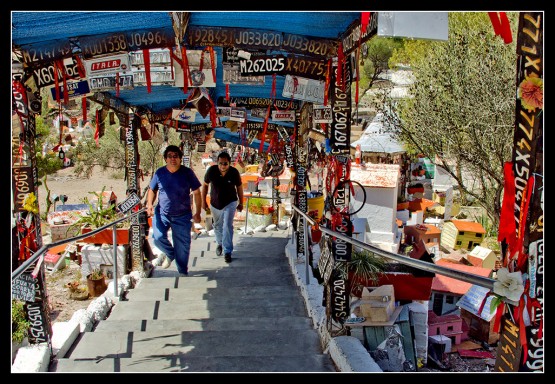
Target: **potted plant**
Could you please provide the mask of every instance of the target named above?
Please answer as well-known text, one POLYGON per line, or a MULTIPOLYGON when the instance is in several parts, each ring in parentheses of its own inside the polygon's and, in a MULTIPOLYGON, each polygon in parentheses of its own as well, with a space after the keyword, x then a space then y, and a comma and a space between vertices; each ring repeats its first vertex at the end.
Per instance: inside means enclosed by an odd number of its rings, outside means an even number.
POLYGON ((344 263, 337 263, 339 270, 342 275, 350 280, 350 294, 353 296, 360 297, 363 288, 377 282, 380 276, 385 270, 388 262, 383 258, 363 249, 359 250, 353 249, 351 256, 351 260, 344 263))
MULTIPOLYGON (((96 205, 86 197, 82 199, 83 203, 88 205, 88 213, 82 216, 67 229, 68 233, 76 228, 80 228, 82 234, 90 232, 93 230, 108 224, 116 219, 118 215, 116 210, 114 204, 104 207, 103 201, 105 186, 101 192, 88 192, 96 196, 96 205)), ((96 234, 81 240, 81 242, 97 244, 113 244, 113 229, 110 227, 96 234)), ((116 237, 117 244, 128 244, 129 240, 128 228, 123 222, 117 224, 116 237)))
POLYGON ((89 293, 92 297, 97 297, 101 295, 106 291, 107 287, 105 280, 105 276, 103 272, 100 268, 94 268, 88 276, 87 274, 87 285, 89 293))
POLYGON ((416 184, 409 185, 407 188, 407 192, 408 194, 412 194, 420 192, 420 193, 424 193, 424 185, 421 183, 414 183, 416 184))
POLYGON ((268 203, 269 200, 262 198, 250 198, 248 201, 248 205, 247 210, 249 214, 248 221, 253 227, 257 227, 261 225, 266 226, 272 224, 272 213, 274 208, 268 203))
POLYGON ((407 201, 405 196, 398 196, 397 201, 397 210, 404 210, 409 208, 409 202, 407 201))
POLYGON ((273 211, 273 207, 269 204, 267 199, 261 198, 250 198, 248 204, 248 212, 252 214, 257 214, 262 215, 271 213, 273 211))

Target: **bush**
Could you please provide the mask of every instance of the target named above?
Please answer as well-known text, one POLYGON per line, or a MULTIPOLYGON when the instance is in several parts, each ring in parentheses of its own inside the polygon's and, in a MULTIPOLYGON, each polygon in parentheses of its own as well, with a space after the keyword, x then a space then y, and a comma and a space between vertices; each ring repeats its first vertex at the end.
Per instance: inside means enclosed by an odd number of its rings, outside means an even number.
POLYGON ((26 317, 24 305, 23 301, 12 299, 12 307, 11 311, 12 323, 12 341, 16 343, 20 343, 27 337, 30 324, 26 317))

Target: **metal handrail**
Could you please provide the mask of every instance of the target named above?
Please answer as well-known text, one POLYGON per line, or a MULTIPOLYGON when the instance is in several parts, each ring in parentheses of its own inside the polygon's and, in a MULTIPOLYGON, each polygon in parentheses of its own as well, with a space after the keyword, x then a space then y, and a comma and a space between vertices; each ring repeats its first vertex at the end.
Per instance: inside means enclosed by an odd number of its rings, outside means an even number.
MULTIPOLYGON (((452 269, 424 261, 411 258, 407 256, 386 251, 340 233, 319 225, 319 230, 326 234, 340 239, 383 257, 394 260, 400 263, 426 271, 436 273, 486 288, 492 291, 495 280, 490 278, 461 271, 452 269)), ((302 211, 292 203, 292 209, 306 219, 304 223, 308 222, 312 225, 318 224, 315 220, 302 211)), ((303 230, 306 230, 306 224, 304 224, 303 230)), ((309 258, 305 258, 307 263, 309 258)))
POLYGON ((122 217, 110 223, 86 233, 80 235, 44 245, 40 248, 17 268, 12 273, 12 282, 17 278, 31 265, 41 256, 50 249, 57 246, 80 240, 89 237, 102 231, 110 227, 113 227, 114 258, 114 294, 118 297, 117 282, 117 253, 116 232, 117 224, 123 221, 131 219, 146 210, 146 206, 137 211, 122 217))

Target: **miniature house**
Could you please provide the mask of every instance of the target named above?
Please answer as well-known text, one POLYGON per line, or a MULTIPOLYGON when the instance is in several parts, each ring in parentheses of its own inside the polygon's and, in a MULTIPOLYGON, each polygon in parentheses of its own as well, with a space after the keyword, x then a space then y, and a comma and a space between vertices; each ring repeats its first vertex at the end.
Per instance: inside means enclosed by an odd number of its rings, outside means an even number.
POLYGON ((456 220, 445 222, 442 231, 440 244, 444 247, 455 250, 460 248, 464 249, 471 250, 477 245, 481 244, 486 232, 482 225, 476 222, 456 220))
POLYGON ((485 268, 496 269, 495 265, 497 260, 497 256, 493 250, 481 246, 477 246, 468 254, 463 256, 474 266, 485 268))

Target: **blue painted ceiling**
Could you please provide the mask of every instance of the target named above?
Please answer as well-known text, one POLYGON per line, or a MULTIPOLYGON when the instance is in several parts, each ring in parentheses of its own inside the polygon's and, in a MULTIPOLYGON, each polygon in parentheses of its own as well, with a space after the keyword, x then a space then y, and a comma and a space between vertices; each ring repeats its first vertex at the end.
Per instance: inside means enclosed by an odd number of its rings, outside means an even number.
MULTIPOLYGON (((12 48, 16 50, 20 45, 46 46, 55 41, 73 40, 78 37, 100 35, 108 33, 147 29, 172 28, 172 19, 169 12, 147 11, 104 12, 100 11, 64 12, 27 11, 23 12, 12 11, 12 48)), ((274 31, 330 39, 336 39, 348 29, 349 25, 360 18, 361 13, 353 11, 341 12, 314 11, 304 12, 297 11, 287 12, 257 11, 229 12, 201 12, 191 12, 189 28, 193 26, 211 26, 248 28, 274 31)), ((155 113, 182 106, 183 101, 189 94, 184 94, 182 88, 166 85, 152 86, 152 91, 148 94, 146 86, 137 86, 131 90, 121 90, 119 96, 122 101, 132 106, 143 107, 155 113)), ((230 84, 229 88, 231 96, 271 97, 272 76, 266 76, 265 86, 230 84)), ((219 96, 225 96, 226 88, 222 81, 221 47, 215 47, 218 53, 217 76, 217 84, 215 89, 208 89, 215 102, 219 96)), ((276 76, 276 87, 279 95, 284 83, 284 76, 276 76)), ((116 92, 109 91, 114 97, 116 92)))

